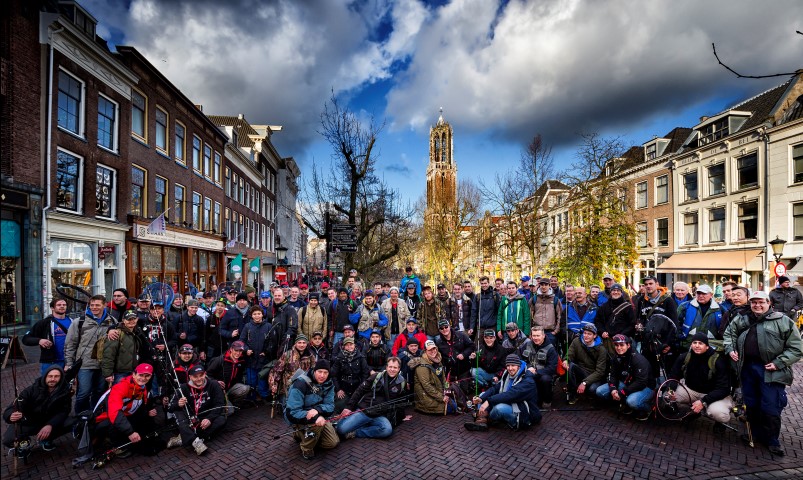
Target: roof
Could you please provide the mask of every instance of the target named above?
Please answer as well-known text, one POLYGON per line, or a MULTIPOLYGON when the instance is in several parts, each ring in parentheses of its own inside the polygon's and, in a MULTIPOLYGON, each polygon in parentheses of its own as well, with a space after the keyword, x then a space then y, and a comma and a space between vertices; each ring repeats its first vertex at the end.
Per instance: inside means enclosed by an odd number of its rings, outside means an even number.
POLYGON ((238 140, 238 147, 245 148, 251 148, 255 144, 248 135, 257 135, 258 133, 245 119, 243 114, 236 116, 214 115, 208 115, 209 119, 218 126, 232 126, 237 134, 238 140))
POLYGON ((567 185, 560 181, 551 179, 545 181, 539 186, 534 195, 535 198, 540 198, 544 196, 550 190, 570 190, 571 188, 567 185))
POLYGON ((677 152, 691 133, 693 129, 685 127, 676 127, 661 138, 669 140, 669 143, 664 151, 665 154, 677 152))
POLYGON ((779 125, 787 123, 803 118, 803 95, 800 95, 789 107, 784 114, 778 123, 779 125))

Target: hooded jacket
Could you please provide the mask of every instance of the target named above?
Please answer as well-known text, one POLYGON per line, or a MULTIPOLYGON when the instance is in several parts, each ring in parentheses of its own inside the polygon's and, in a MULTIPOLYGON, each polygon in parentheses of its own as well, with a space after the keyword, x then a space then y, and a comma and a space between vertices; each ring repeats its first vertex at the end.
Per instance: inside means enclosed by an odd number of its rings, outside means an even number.
POLYGON ((327 320, 324 308, 320 306, 313 309, 308 304, 298 310, 298 317, 299 331, 309 338, 311 339, 314 332, 321 332, 324 338, 328 338, 327 320))
POLYGON ((131 373, 140 362, 140 359, 149 359, 151 358, 147 351, 149 348, 148 343, 141 332, 136 326, 133 330, 128 330, 123 322, 116 327, 119 332, 119 336, 117 340, 107 340, 104 344, 103 357, 101 363, 102 377, 108 377, 115 374, 131 373))
POLYGON ((677 334, 677 339, 680 343, 681 350, 688 350, 691 344, 691 338, 695 333, 699 332, 707 334, 711 347, 719 351, 723 350, 722 339, 719 332, 723 319, 723 311, 717 302, 712 298, 708 308, 703 316, 699 303, 696 298, 679 306, 677 316, 679 330, 677 334))
POLYGON ((618 390, 621 395, 625 397, 633 393, 639 392, 647 388, 654 389, 656 380, 653 374, 648 360, 642 355, 634 351, 632 345, 628 349, 625 354, 616 356, 612 359, 608 383, 611 390, 618 390), (623 389, 618 388, 621 381, 624 385, 623 389))
POLYGON ((12 425, 10 417, 13 412, 18 411, 23 412, 23 417, 20 421, 22 425, 37 427, 49 425, 54 428, 62 426, 68 418, 72 405, 68 382, 66 382, 63 370, 58 366, 54 365, 47 369, 44 375, 36 379, 33 384, 23 390, 18 397, 16 402, 12 402, 4 411, 3 418, 7 424, 12 425), (55 370, 61 372, 61 379, 51 394, 45 382, 46 375, 55 370))
POLYGON ((793 379, 792 365, 803 358, 803 341, 795 323, 788 317, 778 312, 768 311, 764 316, 757 316, 752 312, 745 315, 739 315, 732 320, 725 332, 724 339, 724 347, 726 355, 734 351, 738 352, 737 372, 741 372, 745 358, 744 345, 751 325, 755 328, 761 360, 765 364, 772 362, 776 367, 776 371, 764 370, 764 382, 776 382, 791 386, 793 379))
POLYGON ((506 349, 502 347, 502 342, 495 336, 494 341, 490 347, 485 344, 484 340, 481 341, 480 347, 478 353, 478 366, 486 372, 494 375, 500 379, 505 370, 505 358, 508 353, 506 349))
POLYGON ((134 381, 133 376, 129 375, 105 392, 95 410, 97 424, 107 419, 116 430, 127 436, 135 432, 128 418, 142 409, 148 409, 148 391, 146 386, 140 386, 134 381))
POLYGON ((78 359, 82 359, 82 364, 81 369, 95 370, 100 368, 100 360, 92 358, 93 349, 96 343, 101 337, 106 335, 108 331, 114 324, 113 319, 108 316, 106 308, 103 312, 100 318, 95 318, 87 307, 83 320, 74 320, 70 326, 66 337, 64 354, 65 358, 65 367, 71 367, 78 359), (77 331, 80 324, 81 326, 81 332, 77 331))
POLYGON ((611 298, 601 306, 597 310, 594 323, 599 333, 608 332, 609 339, 618 334, 622 334, 632 338, 635 333, 635 313, 631 303, 622 296, 618 299, 611 298))
POLYGON ((336 391, 343 390, 349 397, 357 388, 370 374, 370 369, 367 364, 364 354, 356 350, 349 356, 345 350, 341 351, 334 359, 331 365, 330 375, 334 384, 336 391))
POLYGON ((288 423, 306 425, 315 423, 318 417, 330 417, 334 412, 334 403, 335 389, 331 375, 322 383, 316 383, 313 369, 293 379, 292 384, 288 391, 284 415, 285 419, 288 423), (309 419, 305 416, 310 409, 318 410, 318 415, 309 419))
POLYGON ((397 336, 392 348, 392 355, 398 355, 400 351, 406 348, 409 339, 413 337, 417 339, 419 343, 419 348, 423 348, 427 340, 427 336, 416 327, 415 333, 411 334, 405 329, 397 336))
POLYGON ((402 278, 400 282, 399 288, 401 292, 406 291, 406 287, 408 283, 412 281, 416 285, 416 289, 415 293, 420 296, 421 292, 421 282, 419 278, 414 274, 410 275, 407 275, 402 278))
POLYGON ((504 331, 507 323, 511 322, 516 323, 520 331, 530 332, 531 324, 531 315, 528 300, 522 295, 518 293, 511 298, 507 296, 502 297, 500 301, 496 327, 497 331, 504 331))
POLYGON ((517 416, 516 425, 512 426, 517 429, 527 428, 540 423, 542 416, 538 405, 538 395, 534 375, 528 371, 525 361, 521 361, 516 374, 512 376, 506 371, 497 383, 480 395, 481 400, 488 402, 491 408, 500 404, 515 406, 514 411, 517 416))
POLYGON ((590 374, 583 380, 589 385, 604 382, 606 378, 608 363, 608 355, 600 337, 596 337, 592 346, 588 346, 583 342, 582 336, 574 339, 571 343, 568 352, 568 361, 576 364, 590 374))
POLYGON ((252 354, 247 356, 246 365, 249 368, 261 369, 268 361, 265 351, 268 337, 271 329, 271 325, 263 320, 261 323, 257 323, 252 320, 241 330, 239 340, 244 342, 246 346, 246 350, 252 350, 252 354))
POLYGON ((408 363, 408 368, 414 372, 415 409, 423 413, 438 414, 444 414, 445 404, 443 400, 444 394, 445 369, 444 369, 440 352, 438 352, 435 361, 430 360, 429 356, 425 353, 420 357, 411 359, 408 363))

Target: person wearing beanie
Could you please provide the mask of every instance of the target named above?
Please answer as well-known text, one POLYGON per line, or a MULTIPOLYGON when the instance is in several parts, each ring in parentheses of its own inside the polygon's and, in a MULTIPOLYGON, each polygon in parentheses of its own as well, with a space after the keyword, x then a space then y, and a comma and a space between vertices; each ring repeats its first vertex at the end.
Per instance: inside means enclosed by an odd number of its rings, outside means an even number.
POLYGON ((370 374, 370 369, 367 363, 365 355, 361 351, 357 350, 354 337, 346 337, 343 341, 341 350, 333 358, 331 369, 331 375, 334 385, 336 393, 335 404, 335 411, 339 412, 345 407, 347 402, 359 386, 370 374))
POLYGON ((344 287, 338 288, 337 297, 330 304, 328 315, 331 319, 332 327, 331 341, 333 347, 333 355, 336 354, 334 347, 344 338, 344 328, 351 325, 350 316, 357 308, 357 304, 349 298, 348 290, 344 287))
POLYGON ((130 303, 128 299, 128 291, 124 288, 118 288, 113 291, 111 300, 107 305, 107 309, 111 317, 118 323, 123 320, 123 315, 125 312, 134 308, 133 304, 130 303))
POLYGON ((251 321, 244 326, 238 339, 246 345, 246 382, 252 389, 252 400, 259 403, 269 395, 267 382, 264 377, 259 376, 260 371, 268 362, 266 353, 268 336, 272 326, 265 321, 262 309, 257 305, 249 307, 248 314, 251 321))
POLYGON ((252 321, 250 313, 251 309, 246 293, 242 292, 237 294, 234 306, 227 311, 221 322, 219 332, 227 347, 232 342, 239 339, 244 327, 252 321))
POLYGON ((786 276, 779 276, 776 282, 776 288, 771 291, 769 296, 772 306, 772 311, 781 313, 796 321, 799 312, 803 311, 803 294, 791 284, 791 279, 786 276))
POLYGON ((475 380, 480 388, 485 389, 502 377, 505 370, 504 363, 507 352, 498 339, 493 328, 485 330, 482 334, 483 339, 480 345, 478 352, 472 352, 469 356, 469 362, 474 365, 471 369, 471 375, 475 380))
MULTIPOLYGON (((572 340, 567 355, 567 360, 563 360, 563 365, 568 371, 568 402, 571 406, 578 401, 578 397, 583 394, 593 396, 597 388, 606 381, 608 362, 608 355, 596 328, 595 324, 587 324, 582 327, 582 335, 572 340)), ((613 295, 600 309, 601 310, 614 301, 613 295)), ((612 288, 611 293, 616 291, 612 288)))
POLYGON ((272 395, 274 400, 283 399, 286 395, 292 383, 292 377, 298 370, 307 371, 313 366, 315 358, 309 348, 309 340, 303 333, 296 336, 293 346, 280 357, 268 375, 267 380, 272 395))
POLYGON ((697 332, 692 336, 689 351, 680 355, 669 374, 669 378, 679 381, 684 388, 676 388, 676 401, 682 405, 689 405, 696 416, 704 414, 715 421, 715 431, 722 433, 726 430, 723 424, 728 422, 733 404, 730 394, 729 367, 726 356, 718 353, 715 349, 710 347, 707 333, 697 332))
POLYGON ((646 358, 632 348, 632 338, 620 334, 613 337, 613 342, 617 354, 611 361, 610 373, 607 384, 600 385, 596 391, 596 395, 600 398, 617 402, 622 413, 628 414, 637 411, 636 419, 642 421, 649 419, 653 403, 654 390, 656 383, 656 379, 646 358))
POLYGON ((524 430, 540 423, 542 418, 538 403, 538 392, 534 376, 527 368, 525 361, 515 354, 509 354, 505 359, 505 372, 500 379, 489 389, 472 399, 472 403, 479 406, 475 420, 464 424, 465 428, 470 431, 488 431, 488 421, 503 422, 514 430, 524 430))
POLYGON ((678 340, 680 344, 680 352, 685 352, 689 350, 693 335, 698 332, 706 333, 713 347, 719 351, 723 351, 722 335, 719 328, 722 324, 723 310, 713 298, 713 290, 708 284, 702 284, 697 287, 694 299, 689 302, 682 304, 678 307, 678 340))
POLYGON ((635 333, 635 312, 632 305, 629 300, 625 298, 621 284, 615 283, 610 286, 608 300, 598 308, 594 323, 598 337, 610 355, 615 355, 612 339, 615 335, 620 334, 633 337, 635 333))
POLYGON ((318 446, 324 449, 333 449, 339 444, 340 440, 334 427, 327 419, 334 413, 335 388, 330 376, 330 366, 328 361, 320 358, 308 371, 293 376, 287 395, 287 399, 283 413, 285 420, 295 428, 294 439, 299 442, 302 455, 305 459, 312 459, 315 455, 314 449, 318 446))
POLYGON ((198 314, 199 308, 199 302, 194 299, 187 301, 187 308, 177 317, 173 318, 173 327, 179 344, 188 343, 194 347, 202 354, 201 360, 206 360, 205 348, 203 341, 204 319, 198 314))

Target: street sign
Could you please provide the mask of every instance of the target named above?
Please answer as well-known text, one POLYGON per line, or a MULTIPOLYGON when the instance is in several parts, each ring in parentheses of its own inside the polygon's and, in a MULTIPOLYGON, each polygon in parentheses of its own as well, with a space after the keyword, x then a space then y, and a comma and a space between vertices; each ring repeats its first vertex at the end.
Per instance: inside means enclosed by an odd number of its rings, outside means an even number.
POLYGON ((775 265, 774 270, 775 276, 778 277, 785 276, 786 272, 787 272, 785 263, 779 262, 775 265))
POLYGON ((332 245, 332 251, 336 253, 339 252, 357 252, 357 246, 353 244, 349 245, 350 244, 340 244, 336 245, 332 245))
POLYGON ((357 235, 349 233, 333 233, 332 235, 331 242, 334 244, 344 243, 347 244, 357 244, 357 235))
POLYGON ((357 227, 356 224, 331 224, 331 231, 333 234, 340 233, 350 233, 356 235, 357 231, 357 227))

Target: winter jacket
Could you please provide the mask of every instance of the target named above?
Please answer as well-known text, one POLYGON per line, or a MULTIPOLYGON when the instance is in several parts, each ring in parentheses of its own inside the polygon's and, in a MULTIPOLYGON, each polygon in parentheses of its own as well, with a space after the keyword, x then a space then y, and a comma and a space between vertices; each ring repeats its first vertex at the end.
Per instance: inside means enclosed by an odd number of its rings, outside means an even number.
POLYGON ((401 292, 405 292, 408 283, 412 281, 416 285, 416 289, 415 293, 419 296, 421 295, 421 282, 419 278, 414 274, 410 275, 406 275, 400 280, 400 284, 399 288, 401 292))
POLYGON ((64 354, 65 358, 65 367, 71 367, 78 359, 82 359, 82 365, 80 369, 95 370, 100 368, 100 360, 92 358, 93 349, 96 343, 101 337, 106 335, 109 329, 114 326, 113 318, 109 317, 105 309, 100 318, 95 318, 87 308, 83 319, 75 320, 70 325, 65 342, 64 354), (77 331, 81 324, 81 332, 77 331))
POLYGON ((691 338, 696 332, 706 333, 709 339, 709 345, 719 351, 723 351, 722 337, 718 334, 723 320, 723 312, 715 300, 711 299, 709 306, 703 317, 698 301, 695 299, 678 307, 677 321, 679 329, 677 333, 677 340, 680 344, 681 350, 688 350, 691 344, 691 338))
POLYGON ((23 413, 23 417, 20 421, 21 425, 41 428, 47 425, 56 428, 61 427, 67 419, 72 407, 72 403, 69 386, 62 369, 54 365, 47 369, 44 375, 36 379, 33 384, 24 389, 17 397, 18 401, 12 401, 3 414, 3 418, 7 424, 13 425, 10 420, 11 414, 16 411, 23 413), (46 375, 55 370, 61 372, 61 378, 51 394, 45 382, 46 375))
POLYGON ((350 322, 355 325, 359 335, 367 340, 374 328, 382 329, 388 325, 388 319, 377 304, 370 306, 363 302, 354 313, 350 315, 350 322))
POLYGON ((458 305, 458 301, 452 296, 449 297, 445 305, 448 314, 446 314, 451 326, 457 330, 461 330, 460 326, 461 320, 461 311, 462 313, 462 330, 466 331, 471 329, 471 309, 472 307, 470 299, 463 294, 460 299, 460 305, 458 305))
POLYGON ((252 354, 247 356, 246 365, 249 368, 261 369, 268 361, 265 350, 267 345, 267 339, 272 326, 264 321, 257 323, 252 320, 241 331, 239 340, 245 343, 246 347, 246 351, 251 350, 252 354))
POLYGON ((568 330, 576 334, 580 334, 583 326, 587 324, 594 324, 598 312, 596 304, 588 300, 586 304, 587 309, 582 317, 580 317, 578 310, 579 305, 574 301, 567 305, 566 309, 567 325, 568 330))
POLYGON ((501 297, 499 308, 496 327, 497 331, 504 331, 506 324, 512 322, 516 324, 521 331, 530 332, 531 319, 531 315, 528 302, 524 296, 520 294, 516 294, 513 298, 507 296, 501 297))
POLYGON ((369 417, 374 418, 381 416, 386 416, 393 426, 399 425, 404 417, 404 408, 397 405, 382 405, 407 395, 407 383, 400 374, 393 379, 385 372, 377 372, 367 378, 357 389, 348 400, 346 408, 353 411, 360 409, 369 417))
MULTIPOLYGON (((368 342, 363 338, 359 336, 352 337, 356 346, 355 350, 360 352, 364 352, 367 348, 368 342)), ((340 340, 333 346, 331 358, 333 359, 337 357, 343 350, 343 340, 340 340)))
POLYGON ((421 297, 417 294, 410 296, 405 293, 404 295, 400 296, 401 300, 406 304, 411 316, 417 319, 420 319, 419 312, 422 301, 421 297))
POLYGON ((677 323, 677 305, 673 295, 659 292, 659 295, 649 299, 644 295, 640 295, 636 300, 635 306, 636 324, 646 325, 650 315, 661 314, 667 317, 675 323, 677 323))
POLYGON ((504 332, 502 342, 502 346, 506 352, 506 355, 512 353, 517 353, 518 355, 520 349, 523 345, 528 339, 521 331, 518 331, 516 336, 512 340, 506 332, 504 332))
POLYGON ((632 346, 622 355, 618 355, 612 359, 608 381, 609 387, 613 390, 618 390, 620 394, 624 397, 633 393, 639 392, 647 388, 654 389, 656 380, 653 374, 648 360, 642 355, 634 351, 632 346), (620 382, 624 384, 624 388, 620 389, 619 384, 620 382))
MULTIPOLYGON (((397 323, 396 323, 399 334, 405 331, 407 321, 411 316, 409 309, 403 299, 398 298, 396 305, 397 323)), ((389 340, 392 334, 393 306, 392 299, 388 298, 382 302, 381 307, 384 314, 388 320, 388 325, 385 329, 385 339, 389 340)))
POLYGON ((140 363, 140 359, 149 359, 152 357, 148 353, 148 343, 140 329, 136 327, 132 330, 127 329, 125 325, 121 323, 116 328, 119 333, 118 340, 106 340, 104 344, 103 357, 101 363, 102 377, 108 377, 115 374, 128 374, 132 372, 136 366, 140 363))
POLYGON ((56 319, 52 314, 36 322, 30 330, 26 332, 22 339, 22 343, 27 346, 39 346, 40 339, 47 339, 55 344, 49 348, 42 348, 40 345, 40 363, 52 363, 64 360, 64 343, 66 343, 66 335, 72 320, 68 317, 61 319, 56 319), (60 351, 55 337, 62 337, 63 341, 60 351), (57 324, 61 324, 64 328, 60 328, 57 324))
POLYGON ((506 371, 497 383, 480 395, 481 400, 488 402, 491 408, 501 404, 514 406, 514 412, 517 416, 517 424, 513 427, 520 430, 540 423, 542 416, 538 405, 538 395, 534 375, 527 370, 526 363, 522 361, 516 374, 512 376, 506 371))
POLYGON ((418 340, 420 349, 423 349, 427 340, 426 335, 417 328, 412 335, 405 329, 402 333, 397 336, 392 349, 392 354, 397 356, 400 351, 406 348, 408 340, 412 337, 416 338, 418 340))
POLYGON ((186 383, 189 379, 189 372, 195 365, 199 364, 199 360, 197 355, 193 354, 192 358, 187 362, 182 361, 180 357, 177 355, 174 361, 173 366, 179 384, 186 383))
POLYGON ((484 339, 481 343, 478 353, 478 366, 486 372, 501 378, 505 368, 506 355, 508 354, 507 350, 502 347, 502 342, 495 337, 494 338, 494 343, 490 347, 485 344, 484 339))
POLYGON ((608 363, 608 357, 606 349, 602 344, 601 338, 597 337, 592 346, 588 346, 583 342, 582 337, 576 337, 571 343, 568 352, 568 361, 579 366, 589 374, 584 380, 588 385, 599 382, 604 382, 606 378, 608 363))
POLYGON ((308 346, 308 349, 316 362, 319 359, 329 359, 330 355, 329 351, 325 343, 323 343, 316 347, 311 342, 308 346))
MULTIPOLYGON (((113 386, 104 394, 95 410, 95 422, 100 423, 107 419, 116 430, 127 436, 135 432, 127 417, 134 415, 140 409, 147 409, 149 400, 147 386, 140 386, 134 381, 133 376, 129 375, 113 386)), ((143 434, 149 432, 137 432, 143 434)))
POLYGON ((207 319, 204 329, 204 338, 202 343, 207 349, 211 348, 214 356, 221 355, 225 350, 227 346, 227 342, 223 340, 220 334, 220 327, 223 317, 219 317, 213 313, 207 319))
POLYGON ((702 402, 709 405, 714 402, 724 399, 730 394, 730 384, 728 360, 724 353, 717 353, 712 347, 702 354, 697 354, 691 351, 682 354, 675 363, 669 377, 676 380, 683 379, 685 386, 699 393, 706 394, 701 398, 702 402), (718 355, 714 365, 714 372, 710 372, 709 362, 714 355, 718 355))
MULTIPOLYGON (((223 390, 217 382, 207 377, 204 385, 197 389, 193 384, 187 383, 182 383, 180 389, 187 401, 186 406, 191 416, 197 417, 200 420, 206 419, 213 422, 219 417, 225 413, 226 398, 223 390)), ((178 405, 178 400, 183 396, 175 394, 167 410, 171 412, 176 412, 185 408, 178 405)))
POLYGON ((298 313, 299 331, 309 338, 311 339, 314 332, 321 332, 324 338, 328 338, 327 321, 324 308, 318 307, 313 309, 308 306, 303 306, 298 313))
POLYGON ((245 312, 241 312, 237 307, 235 307, 228 310, 222 319, 219 329, 219 334, 223 337, 223 341, 227 342, 226 347, 230 346, 232 342, 238 339, 245 326, 252 321, 248 311, 249 307, 246 308, 245 312), (237 336, 232 335, 234 331, 237 331, 237 336))
POLYGON ((271 370, 267 380, 271 389, 286 395, 291 385, 291 378, 298 370, 307 371, 313 366, 314 362, 312 353, 308 348, 301 352, 294 348, 292 348, 282 356, 271 370))
POLYGON ((133 310, 134 306, 126 298, 126 303, 121 307, 116 304, 112 301, 108 302, 106 309, 109 313, 109 315, 113 318, 115 322, 121 322, 123 318, 124 313, 129 310, 133 310))
POLYGON ((543 375, 556 376, 557 364, 559 360, 557 351, 554 346, 545 339, 541 345, 537 345, 529 338, 520 349, 520 355, 530 368, 535 368, 537 376, 543 375))
POLYGON ((390 353, 385 343, 380 341, 379 345, 375 346, 369 343, 367 348, 364 353, 369 369, 375 372, 385 369, 386 361, 390 353))
POLYGON ((314 424, 320 416, 325 418, 331 416, 334 412, 334 404, 335 388, 331 376, 324 382, 320 384, 315 381, 314 371, 310 370, 294 379, 288 393, 284 413, 284 418, 288 423, 305 425, 314 424), (309 419, 305 416, 310 409, 315 409, 319 414, 309 419))
POLYGON ((481 289, 479 293, 475 294, 472 303, 472 320, 471 329, 479 331, 487 329, 493 329, 498 331, 497 324, 500 299, 498 293, 493 290, 490 286, 486 291, 481 289))
POLYGON ((454 328, 451 328, 451 333, 449 341, 442 335, 438 335, 435 339, 435 343, 441 355, 442 361, 448 373, 452 375, 452 379, 456 380, 458 375, 468 371, 469 367, 469 356, 475 351, 475 347, 470 338, 463 332, 458 331, 454 328), (463 354, 463 360, 457 358, 457 356, 463 354))
POLYGON ((294 300, 290 298, 287 299, 286 303, 296 309, 296 311, 300 310, 302 307, 306 306, 307 302, 300 296, 294 300))
POLYGON ((226 392, 233 386, 238 383, 243 383, 243 378, 245 370, 245 354, 235 361, 231 356, 228 350, 222 355, 214 358, 210 360, 207 366, 207 372, 208 376, 224 383, 226 392))
POLYGON ((287 350, 291 348, 298 330, 298 320, 297 311, 290 305, 286 302, 279 304, 274 304, 274 317, 271 330, 268 335, 268 340, 265 349, 266 359, 269 363, 272 360, 277 359, 287 350))
POLYGON ((345 326, 351 324, 349 317, 351 313, 352 313, 356 310, 357 306, 353 301, 349 299, 342 303, 339 299, 335 299, 330 306, 330 313, 331 321, 334 326, 334 331, 337 333, 342 333, 345 326))
POLYGON ((441 356, 439 352, 434 363, 426 353, 409 361, 408 366, 414 373, 415 409, 423 413, 438 414, 443 414, 445 405, 443 401, 444 393, 445 370, 441 361, 441 356))
POLYGON ((782 313, 793 320, 797 320, 797 312, 803 310, 803 295, 800 291, 793 287, 786 288, 778 287, 770 291, 769 295, 772 306, 772 311, 782 313))
POLYGON ((364 354, 356 350, 349 356, 346 351, 341 351, 331 364, 330 375, 332 378, 336 391, 343 390, 347 396, 351 396, 356 389, 370 374, 370 369, 367 364, 364 354))
POLYGON ((204 320, 198 315, 190 316, 187 310, 180 315, 177 320, 172 323, 175 333, 177 341, 182 344, 189 344, 196 348, 203 349, 204 320), (186 334, 186 338, 180 339, 181 332, 186 334))
POLYGON ((142 329, 144 336, 148 342, 152 354, 158 355, 156 345, 164 345, 173 352, 177 346, 177 342, 175 338, 175 333, 172 324, 164 316, 158 320, 152 317, 148 317, 148 321, 142 329))
POLYGON ((418 316, 419 326, 426 335, 433 338, 439 334, 437 323, 442 319, 446 319, 446 312, 443 304, 438 298, 433 298, 431 302, 424 300, 421 303, 419 307, 418 316))
POLYGON ((542 293, 538 291, 537 295, 533 296, 531 300, 533 325, 542 327, 546 331, 551 332, 555 332, 559 330, 559 323, 561 315, 561 306, 559 301, 550 288, 546 294, 542 293))
POLYGON ((758 317, 750 311, 750 314, 737 316, 733 318, 724 335, 724 346, 726 355, 736 350, 739 356, 737 364, 737 371, 741 372, 744 361, 744 343, 751 325, 756 329, 757 339, 762 363, 766 364, 772 362, 778 369, 774 371, 764 370, 764 381, 768 383, 774 382, 791 385, 793 381, 792 365, 803 358, 803 343, 795 322, 787 316, 777 312, 769 312, 765 315, 758 317))
POLYGON ((611 299, 598 308, 594 321, 594 323, 600 336, 606 331, 610 338, 618 334, 622 334, 632 338, 635 333, 635 313, 633 309, 632 304, 623 297, 617 299, 611 299))

